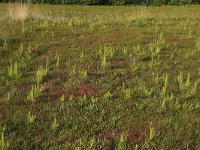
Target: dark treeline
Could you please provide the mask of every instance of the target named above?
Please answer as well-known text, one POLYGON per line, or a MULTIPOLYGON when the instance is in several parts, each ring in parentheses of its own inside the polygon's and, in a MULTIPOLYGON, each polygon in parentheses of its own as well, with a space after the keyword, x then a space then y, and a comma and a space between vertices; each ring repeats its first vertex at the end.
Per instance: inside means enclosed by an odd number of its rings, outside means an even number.
MULTIPOLYGON (((130 5, 128 4, 137 5, 171 5, 178 5, 195 4, 200 4, 200 0, 31 0, 32 3, 40 3, 57 4, 71 4, 88 5, 130 5)), ((19 2, 20 0, 0 0, 0 2, 13 2, 17 1, 19 2)), ((25 0, 22 0, 23 1, 25 0)))

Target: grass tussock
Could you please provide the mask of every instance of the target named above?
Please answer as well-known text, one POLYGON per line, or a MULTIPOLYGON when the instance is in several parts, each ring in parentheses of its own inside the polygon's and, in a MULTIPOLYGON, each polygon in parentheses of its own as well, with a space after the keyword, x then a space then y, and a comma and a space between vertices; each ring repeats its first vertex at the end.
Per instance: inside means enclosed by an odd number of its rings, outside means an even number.
POLYGON ((16 4, 10 4, 7 8, 7 13, 6 17, 7 16, 12 20, 19 20, 23 21, 27 19, 31 19, 30 18, 34 20, 53 20, 55 19, 51 17, 44 12, 41 12, 37 7, 37 5, 36 5, 32 7, 32 5, 19 3, 14 3, 16 4))
POLYGON ((23 20, 27 19, 30 13, 28 4, 10 4, 8 7, 8 14, 9 18, 11 18, 13 20, 23 20))

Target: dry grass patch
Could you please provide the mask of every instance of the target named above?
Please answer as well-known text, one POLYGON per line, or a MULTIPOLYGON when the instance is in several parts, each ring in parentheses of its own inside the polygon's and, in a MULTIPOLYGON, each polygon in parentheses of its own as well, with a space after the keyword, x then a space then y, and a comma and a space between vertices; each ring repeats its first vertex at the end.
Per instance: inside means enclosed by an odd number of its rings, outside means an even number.
POLYGON ((17 4, 10 4, 8 7, 8 17, 12 19, 13 20, 20 20, 22 21, 28 18, 29 14, 30 13, 28 4, 19 4, 15 3, 17 4))

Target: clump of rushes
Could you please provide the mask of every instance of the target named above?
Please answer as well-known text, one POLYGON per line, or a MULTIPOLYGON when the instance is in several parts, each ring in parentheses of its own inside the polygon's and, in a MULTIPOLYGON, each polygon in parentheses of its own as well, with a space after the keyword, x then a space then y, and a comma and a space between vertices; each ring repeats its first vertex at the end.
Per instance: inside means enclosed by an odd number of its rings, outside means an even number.
POLYGON ((14 65, 11 59, 10 63, 10 66, 8 66, 8 76, 12 79, 19 79, 21 77, 21 73, 19 73, 18 62, 16 61, 15 60, 14 65))
POLYGON ((35 77, 37 84, 39 84, 47 74, 47 73, 49 69, 49 59, 47 58, 45 67, 40 66, 39 68, 38 66, 38 70, 36 72, 35 77))
POLYGON ((158 38, 158 43, 163 44, 161 45, 165 44, 165 41, 163 32, 161 32, 158 38))
POLYGON ((94 137, 89 140, 89 144, 88 148, 91 149, 95 149, 96 141, 96 139, 94 137))
POLYGON ((74 76, 75 75, 77 70, 75 66, 73 66, 71 70, 70 68, 70 76, 74 76))
POLYGON ((104 99, 107 99, 112 97, 114 95, 109 91, 104 94, 104 99))
POLYGON ((199 51, 200 49, 200 38, 197 38, 196 41, 196 46, 198 49, 199 51))
POLYGON ((167 74, 163 75, 163 79, 162 77, 163 81, 163 86, 160 92, 160 95, 163 97, 166 95, 167 91, 168 77, 168 75, 167 74))
POLYGON ((30 124, 34 122, 36 118, 36 115, 33 115, 29 110, 27 117, 27 122, 30 124))
POLYGON ((125 88, 125 83, 123 81, 122 88, 122 92, 125 100, 126 99, 130 99, 131 97, 131 95, 132 93, 130 88, 125 88))
POLYGON ((135 59, 134 61, 130 63, 130 67, 132 72, 135 72, 138 68, 138 64, 137 66, 135 59))
POLYGON ((186 97, 190 97, 195 95, 197 91, 197 88, 199 84, 200 80, 197 80, 197 82, 196 80, 194 84, 190 86, 191 87, 187 89, 189 90, 186 91, 186 97))
POLYGON ((37 84, 42 81, 42 80, 44 77, 44 75, 45 77, 48 71, 48 68, 45 68, 41 66, 42 67, 38 67, 38 71, 37 69, 35 76, 37 83, 37 84))
POLYGON ((108 56, 112 58, 114 55, 115 51, 113 47, 105 45, 102 50, 102 47, 100 50, 100 54, 105 54, 103 55, 108 56))
POLYGON ((177 78, 179 86, 179 89, 182 90, 180 91, 185 90, 190 87, 191 83, 190 78, 190 74, 188 73, 186 81, 184 83, 183 74, 184 73, 180 72, 177 78))
POLYGON ((161 63, 160 58, 159 60, 159 56, 158 58, 152 58, 150 62, 149 61, 148 66, 151 70, 154 69, 158 69, 161 63))
POLYGON ((21 52, 25 51, 24 50, 23 44, 21 43, 20 42, 19 51, 21 52))
POLYGON ((45 85, 40 85, 39 83, 34 85, 31 87, 30 93, 29 91, 27 98, 27 99, 34 103, 36 99, 44 89, 45 87, 45 85))
POLYGON ((160 79, 158 74, 154 74, 153 72, 153 78, 152 78, 154 83, 157 85, 159 83, 160 79))
POLYGON ((102 48, 100 48, 99 53, 100 56, 102 61, 101 62, 101 66, 104 68, 108 66, 109 64, 107 60, 108 58, 112 58, 114 55, 115 51, 113 47, 109 46, 106 46, 106 45, 102 48))
POLYGON ((154 40, 155 45, 160 48, 162 49, 164 47, 165 41, 163 33, 161 32, 156 40, 154 40))
POLYGON ((65 99, 64 95, 62 95, 60 99, 60 103, 61 101, 63 103, 65 99))
POLYGON ((57 118, 55 116, 53 123, 52 121, 51 129, 54 131, 56 131, 57 127, 58 129, 59 124, 57 122, 57 118))
POLYGON ((60 57, 58 55, 56 58, 56 68, 58 68, 60 63, 60 57))
POLYGON ((141 89, 145 96, 147 97, 151 97, 153 94, 153 89, 152 88, 148 88, 144 83, 143 85, 140 86, 142 86, 141 89))
POLYGON ((84 57, 84 53, 85 52, 81 51, 80 56, 80 60, 83 61, 84 57))
POLYGON ((124 92, 124 99, 130 99, 131 97, 131 89, 129 88, 125 89, 124 88, 123 94, 124 92))
POLYGON ((133 51, 135 54, 142 55, 144 52, 144 50, 140 45, 139 43, 137 46, 134 46, 133 51))
POLYGON ((87 70, 84 70, 79 72, 81 77, 84 79, 86 79, 88 76, 87 70))
POLYGON ((166 102, 170 101, 168 102, 172 101, 175 97, 173 93, 169 94, 168 94, 164 96, 161 103, 161 107, 162 109, 166 108, 166 102))
POLYGON ((150 122, 149 133, 149 141, 151 141, 155 136, 155 129, 152 125, 152 121, 150 122))
POLYGON ((64 107, 65 96, 63 95, 60 97, 61 107, 59 108, 63 109, 64 107))
POLYGON ((36 84, 32 85, 30 92, 28 94, 27 99, 34 103, 36 99, 44 89, 45 88, 45 84, 43 85, 40 84, 40 83, 44 77, 44 75, 45 77, 48 71, 48 66, 49 62, 47 57, 46 67, 45 68, 41 66, 41 68, 40 66, 36 72, 35 76, 36 84))
POLYGON ((11 95, 9 91, 6 96, 6 99, 9 100, 10 100, 10 95, 11 95))
POLYGON ((124 150, 122 149, 126 149, 126 145, 127 135, 125 133, 121 133, 121 135, 120 135, 118 140, 117 143, 117 149, 124 150))
POLYGON ((4 126, 1 132, 1 136, 0 147, 2 150, 9 148, 9 142, 5 141, 5 126, 4 126))
POLYGON ((161 49, 161 48, 157 46, 156 46, 154 43, 150 45, 151 57, 155 57, 160 55, 161 49))
POLYGON ((89 26, 90 31, 93 31, 95 27, 95 24, 93 23, 92 22, 89 26))
POLYGON ((7 50, 8 44, 7 43, 7 39, 5 37, 4 42, 4 46, 3 46, 5 50, 7 50))
POLYGON ((107 61, 106 55, 104 53, 102 60, 101 65, 103 68, 107 67, 109 63, 107 61))

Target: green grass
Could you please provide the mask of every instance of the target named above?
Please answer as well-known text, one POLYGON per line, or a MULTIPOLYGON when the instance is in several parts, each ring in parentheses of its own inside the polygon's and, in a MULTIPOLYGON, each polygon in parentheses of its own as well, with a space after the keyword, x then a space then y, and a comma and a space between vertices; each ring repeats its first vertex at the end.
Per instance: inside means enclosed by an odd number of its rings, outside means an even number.
POLYGON ((161 149, 165 150, 190 149, 200 149, 200 106, 199 102, 200 92, 200 29, 200 6, 160 7, 113 7, 77 6, 45 5, 29 6, 32 13, 35 9, 39 12, 31 15, 23 21, 6 16, 8 9, 8 5, 0 3, 0 109, 0 148, 5 149, 125 149, 147 149, 161 149))

